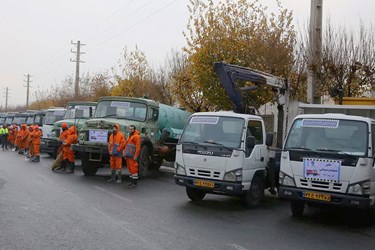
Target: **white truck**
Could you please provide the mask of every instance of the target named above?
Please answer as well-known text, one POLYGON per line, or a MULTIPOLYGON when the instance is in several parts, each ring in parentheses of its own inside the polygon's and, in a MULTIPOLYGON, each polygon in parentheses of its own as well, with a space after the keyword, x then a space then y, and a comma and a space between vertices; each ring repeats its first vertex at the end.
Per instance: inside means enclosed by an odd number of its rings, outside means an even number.
MULTIPOLYGON (((364 210, 360 213, 372 222, 374 218, 375 194, 375 166, 374 162, 375 152, 375 119, 375 106, 363 106, 315 105, 318 114, 305 114, 296 116, 290 128, 282 150, 279 177, 280 184, 279 191, 280 198, 291 201, 291 211, 293 216, 298 217, 303 216, 305 205, 351 206, 364 210), (358 114, 362 116, 346 115, 348 114, 358 114), (335 113, 325 113, 330 111, 335 113)), ((314 108, 311 104, 305 109, 314 108)))
MULTIPOLYGON (((175 176, 175 182, 180 185, 186 186, 186 191, 189 198, 194 201, 202 200, 207 193, 239 196, 247 207, 256 207, 262 199, 266 188, 270 187, 270 192, 274 194, 276 185, 278 181, 278 170, 275 164, 275 151, 270 149, 273 141, 273 133, 266 133, 264 121, 260 116, 248 114, 251 110, 247 99, 243 96, 242 92, 254 90, 259 86, 266 85, 272 88, 277 93, 278 115, 277 128, 282 128, 286 123, 287 114, 283 108, 288 106, 288 98, 289 94, 286 80, 263 72, 222 62, 214 63, 214 69, 233 106, 233 112, 219 112, 197 113, 192 115, 185 127, 176 149, 175 176), (236 81, 248 81, 256 85, 245 87, 236 81)), ((282 134, 277 134, 277 145, 282 146, 282 134)))
POLYGON ((64 117, 66 110, 65 108, 55 107, 54 108, 50 108, 47 110, 43 121, 42 132, 43 135, 41 139, 41 152, 46 153, 52 156, 56 155, 56 153, 53 148, 48 147, 48 142, 52 140, 54 136, 53 135, 52 130, 55 122, 62 120, 64 117))
POLYGON ((264 189, 270 186, 275 179, 273 164, 273 157, 274 153, 269 147, 272 143, 273 137, 272 133, 266 134, 264 123, 261 117, 253 115, 235 113, 227 111, 219 112, 203 112, 193 114, 188 121, 176 147, 175 178, 176 184, 186 186, 187 196, 194 201, 202 200, 207 193, 242 197, 241 199, 247 207, 254 207, 258 205, 264 194, 264 189))

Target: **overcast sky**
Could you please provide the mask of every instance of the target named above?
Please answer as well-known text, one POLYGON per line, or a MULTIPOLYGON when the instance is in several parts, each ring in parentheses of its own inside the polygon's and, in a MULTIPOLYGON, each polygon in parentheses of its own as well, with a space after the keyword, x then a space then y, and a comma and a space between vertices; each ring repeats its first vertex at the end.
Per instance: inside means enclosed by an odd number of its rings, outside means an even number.
MULTIPOLYGON (((82 56, 81 73, 88 72, 92 73, 105 71, 116 65, 123 47, 127 46, 129 50, 134 50, 136 44, 145 53, 150 64, 156 66, 162 63, 171 49, 179 49, 185 45, 185 40, 182 33, 186 28, 188 17, 187 0, 66 0, 62 1, 50 0, 0 0, 1 5, 0 12, 0 106, 5 106, 5 87, 10 87, 9 105, 26 104, 25 74, 32 74, 31 93, 38 89, 45 89, 64 80, 68 75, 74 75, 76 65, 69 60, 75 56, 69 51, 77 49, 70 43, 79 40, 86 45, 81 48, 86 54, 82 56)), ((354 26, 358 25, 360 17, 367 26, 375 21, 375 0, 323 0, 323 14, 325 19, 328 15, 334 23, 354 26)), ((280 0, 284 6, 294 11, 296 25, 306 23, 310 13, 310 0, 280 0)), ((274 0, 259 0, 265 5, 269 6, 270 10, 275 10, 274 0)), ((34 97, 30 94, 31 102, 34 97)))

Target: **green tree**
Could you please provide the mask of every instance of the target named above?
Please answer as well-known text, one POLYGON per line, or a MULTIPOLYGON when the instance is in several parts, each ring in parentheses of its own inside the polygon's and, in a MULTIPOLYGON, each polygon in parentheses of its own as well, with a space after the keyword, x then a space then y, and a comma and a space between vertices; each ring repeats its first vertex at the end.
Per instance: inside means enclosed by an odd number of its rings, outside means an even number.
MULTIPOLYGON (((252 68, 270 73, 279 76, 287 77, 292 70, 294 59, 295 32, 292 23, 292 12, 282 7, 279 1, 275 1, 279 8, 278 13, 267 14, 267 8, 263 6, 257 1, 250 2, 245 0, 236 1, 232 0, 219 1, 216 5, 213 0, 205 1, 191 0, 188 6, 190 14, 187 30, 184 35, 188 44, 184 49, 188 56, 188 71, 185 75, 184 81, 188 78, 192 88, 202 94, 202 98, 209 104, 209 109, 229 109, 231 105, 213 70, 213 63, 217 61, 225 61, 229 63, 252 68)), ((265 88, 248 94, 248 100, 252 100, 252 105, 257 107, 271 100, 274 94, 265 88)), ((240 83, 244 85, 251 85, 251 83, 240 83)))

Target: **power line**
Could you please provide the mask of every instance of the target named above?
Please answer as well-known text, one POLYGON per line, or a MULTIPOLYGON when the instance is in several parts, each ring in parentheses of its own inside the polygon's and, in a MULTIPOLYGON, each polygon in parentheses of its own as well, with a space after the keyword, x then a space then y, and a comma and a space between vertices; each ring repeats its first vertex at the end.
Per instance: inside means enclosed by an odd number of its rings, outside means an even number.
POLYGON ((85 34, 92 30, 106 21, 126 7, 127 7, 136 0, 132 0, 128 1, 125 5, 121 6, 121 7, 110 14, 102 20, 97 23, 88 29, 82 32, 78 37, 82 37, 85 34))
MULTIPOLYGON (((43 61, 44 63, 41 64, 34 68, 32 71, 39 71, 39 69, 40 68, 42 68, 41 71, 43 72, 37 72, 39 73, 43 73, 46 71, 45 69, 50 67, 54 64, 62 59, 69 47, 69 45, 67 45, 58 50, 59 52, 43 61), (49 63, 51 62, 45 63, 46 60, 47 61, 52 61, 50 60, 54 58, 58 58, 55 60, 53 60, 53 63, 49 63), (34 69, 38 69, 38 70, 36 70, 34 69)), ((88 29, 80 33, 82 34, 78 35, 81 36, 92 30, 96 27, 103 23, 113 16, 113 15, 117 13, 126 7, 127 7, 136 0, 131 0, 129 1, 118 9, 113 12, 106 17, 101 21, 94 25, 88 29)))
POLYGON ((89 51, 90 51, 98 47, 108 41, 119 35, 120 35, 125 32, 129 30, 139 24, 147 20, 153 16, 159 13, 170 6, 180 0, 176 0, 169 3, 158 10, 152 13, 146 17, 142 19, 138 22, 132 25, 118 33, 112 36, 107 39, 106 39, 99 43, 95 46, 90 49, 86 50, 89 51))
POLYGON ((153 0, 150 1, 143 5, 139 8, 128 15, 126 15, 123 19, 122 17, 119 21, 112 25, 111 26, 100 33, 98 33, 93 36, 87 39, 94 39, 100 35, 107 32, 107 31, 112 29, 120 23, 128 19, 135 14, 146 7, 147 6, 153 2, 153 0))

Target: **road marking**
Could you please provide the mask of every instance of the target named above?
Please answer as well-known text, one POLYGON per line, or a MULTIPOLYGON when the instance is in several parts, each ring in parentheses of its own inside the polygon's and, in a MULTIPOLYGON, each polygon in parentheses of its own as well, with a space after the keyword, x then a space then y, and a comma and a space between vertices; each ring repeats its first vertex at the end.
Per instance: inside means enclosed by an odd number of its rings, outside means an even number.
POLYGON ((233 243, 231 243, 227 244, 235 249, 240 250, 248 250, 248 249, 241 246, 237 244, 233 243))
POLYGON ((103 188, 98 186, 95 186, 93 187, 105 193, 113 196, 127 202, 131 202, 133 201, 124 197, 108 191, 107 190, 103 188))

